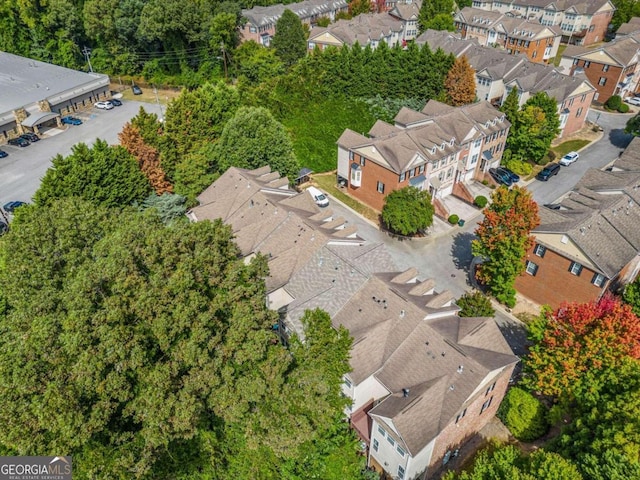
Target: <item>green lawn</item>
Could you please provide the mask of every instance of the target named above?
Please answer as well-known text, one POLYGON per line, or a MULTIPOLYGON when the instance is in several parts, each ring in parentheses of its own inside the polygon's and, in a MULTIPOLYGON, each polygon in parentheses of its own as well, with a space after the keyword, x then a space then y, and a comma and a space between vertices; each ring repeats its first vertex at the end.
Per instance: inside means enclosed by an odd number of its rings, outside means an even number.
POLYGON ((561 60, 562 54, 567 47, 567 45, 560 45, 556 56, 553 61, 553 63, 556 67, 559 66, 561 60))
POLYGON ((313 176, 313 181, 323 190, 365 217, 377 224, 379 221, 379 215, 376 211, 345 194, 341 189, 337 187, 336 180, 336 174, 332 172, 325 174, 313 176))
POLYGON ((590 143, 590 141, 582 139, 575 140, 571 140, 563 143, 555 147, 552 147, 551 150, 556 154, 556 158, 560 158, 566 154, 572 151, 576 151, 582 148, 590 143))

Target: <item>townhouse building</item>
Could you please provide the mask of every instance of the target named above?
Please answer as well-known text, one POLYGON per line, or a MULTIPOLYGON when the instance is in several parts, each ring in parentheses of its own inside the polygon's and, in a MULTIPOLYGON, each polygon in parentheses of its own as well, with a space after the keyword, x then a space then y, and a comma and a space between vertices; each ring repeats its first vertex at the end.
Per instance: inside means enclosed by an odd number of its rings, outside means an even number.
POLYGON ((318 48, 322 50, 330 46, 339 47, 344 45, 353 46, 356 42, 363 47, 368 45, 375 49, 382 41, 391 47, 402 42, 406 27, 403 22, 385 13, 379 14, 361 14, 349 20, 340 20, 325 27, 313 27, 307 41, 308 50, 318 48))
POLYGON ((457 35, 446 32, 427 30, 415 40, 420 45, 427 43, 433 49, 439 48, 458 57, 465 55, 476 72, 476 97, 488 101, 495 106, 500 106, 514 87, 517 91, 520 105, 537 92, 543 91, 556 100, 561 124, 559 138, 568 136, 583 128, 587 118, 589 108, 597 92, 595 88, 584 75, 577 71, 570 75, 566 75, 551 65, 544 65, 529 61, 524 55, 514 56, 494 48, 481 46, 473 39, 462 39, 457 35))
POLYGON ((377 210, 382 209, 386 195, 395 190, 410 186, 429 191, 434 200, 451 194, 454 184, 484 178, 484 173, 500 164, 510 126, 504 115, 486 101, 455 108, 431 99, 420 112, 405 107, 398 112, 393 125, 378 120, 365 136, 347 129, 338 140, 338 181, 346 185, 350 195, 377 210))
POLYGON ((320 18, 328 18, 333 22, 338 13, 348 13, 348 2, 344 0, 304 0, 304 1, 287 5, 279 4, 267 6, 257 6, 250 9, 242 9, 242 16, 246 22, 239 27, 239 36, 241 42, 252 40, 264 46, 269 46, 276 29, 276 24, 286 8, 298 16, 303 24, 307 25, 311 28, 320 18))
POLYGON ((421 280, 415 267, 399 273, 384 245, 369 242, 359 236, 357 229, 327 207, 321 210, 306 192, 299 193, 289 188, 287 179, 266 167, 251 171, 231 167, 198 197, 200 204, 187 213, 192 221, 221 220, 231 227, 242 256, 248 261, 259 253, 267 256, 270 273, 266 279, 269 307, 279 312, 280 322, 273 327, 280 331, 285 342, 294 333, 305 339, 301 320, 306 310, 321 308, 330 314, 334 328, 346 327, 354 339, 350 359, 351 372, 344 377, 343 392, 352 402, 345 414, 362 441, 369 465, 390 477, 401 479, 431 478, 465 447, 466 441, 492 419, 505 393, 517 360, 493 318, 460 318, 451 292, 436 290, 434 279, 421 280))
POLYGON ((586 302, 599 298, 607 290, 616 291, 636 278, 640 269, 640 157, 640 139, 635 138, 619 159, 615 161, 610 171, 588 170, 569 195, 551 209, 545 206, 540 209, 541 224, 532 231, 535 243, 525 258, 525 273, 516 279, 515 288, 525 296, 540 304, 549 304, 555 309, 563 302, 586 302))
POLYGON ((563 42, 571 44, 588 46, 603 41, 607 33, 609 25, 616 8, 610 0, 562 0, 558 1, 542 0, 517 0, 513 1, 497 0, 473 0, 472 7, 484 10, 510 14, 517 17, 531 20, 535 19, 545 26, 558 26, 562 29, 563 42))
POLYGON ((454 15, 455 26, 463 38, 476 39, 481 46, 502 47, 511 55, 524 55, 533 62, 542 63, 549 63, 557 54, 562 35, 560 28, 556 26, 545 26, 539 22, 515 17, 495 11, 487 11, 470 7, 465 7, 454 15))
POLYGON ((573 73, 578 72, 583 73, 597 90, 597 101, 604 103, 613 95, 627 96, 639 90, 638 83, 640 79, 640 69, 638 65, 638 60, 640 56, 640 32, 622 37, 611 42, 595 47, 588 48, 572 46, 568 47, 562 55, 560 66, 573 73))

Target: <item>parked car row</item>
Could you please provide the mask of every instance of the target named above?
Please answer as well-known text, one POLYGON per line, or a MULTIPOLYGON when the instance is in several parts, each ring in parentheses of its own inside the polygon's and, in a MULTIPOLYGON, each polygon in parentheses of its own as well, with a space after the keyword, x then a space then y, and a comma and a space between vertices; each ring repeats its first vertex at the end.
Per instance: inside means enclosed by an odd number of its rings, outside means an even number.
POLYGON ((503 167, 499 167, 490 169, 489 172, 492 177, 497 183, 508 186, 508 187, 520 181, 520 177, 516 174, 507 168, 503 167))
MULTIPOLYGON (((39 141, 40 139, 36 134, 28 132, 30 133, 25 133, 17 137, 8 140, 8 144, 21 147, 28 147, 31 143, 39 141)), ((6 155, 0 155, 2 157, 7 156, 6 152, 2 152, 6 155)))
POLYGON ((100 101, 95 103, 94 106, 99 109, 103 109, 108 110, 112 109, 116 106, 122 106, 122 102, 118 99, 114 98, 111 99, 106 101, 100 101))

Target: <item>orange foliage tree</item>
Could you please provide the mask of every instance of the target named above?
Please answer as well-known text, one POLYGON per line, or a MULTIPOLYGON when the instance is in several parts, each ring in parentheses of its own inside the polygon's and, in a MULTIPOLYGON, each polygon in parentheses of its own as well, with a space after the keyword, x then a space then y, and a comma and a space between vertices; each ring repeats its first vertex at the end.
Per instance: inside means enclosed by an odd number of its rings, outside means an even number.
POLYGON ((510 306, 515 305, 515 290, 514 285, 516 277, 524 271, 524 258, 533 241, 530 235, 531 230, 539 225, 538 206, 527 189, 516 186, 510 189, 502 185, 494 191, 491 196, 492 201, 484 210, 484 219, 479 225, 475 232, 478 238, 472 242, 472 252, 483 259, 483 263, 479 266, 476 276, 500 302, 510 306))
POLYGON ((146 144, 140 133, 139 129, 128 122, 119 134, 120 144, 132 155, 136 158, 139 167, 143 174, 148 178, 149 182, 157 195, 173 192, 173 187, 166 177, 165 173, 160 164, 160 156, 157 149, 146 144))
POLYGON ((476 94, 475 71, 468 62, 468 58, 464 55, 456 59, 445 80, 445 86, 448 103, 453 106, 460 106, 475 102, 476 94))
POLYGON ((546 312, 529 326, 529 334, 534 343, 525 362, 526 369, 525 384, 530 388, 544 394, 558 397, 568 394, 570 398, 580 393, 596 392, 602 384, 617 376, 617 371, 628 359, 640 359, 640 318, 634 314, 630 306, 609 294, 599 300, 586 303, 573 303, 564 305, 554 312, 546 312))

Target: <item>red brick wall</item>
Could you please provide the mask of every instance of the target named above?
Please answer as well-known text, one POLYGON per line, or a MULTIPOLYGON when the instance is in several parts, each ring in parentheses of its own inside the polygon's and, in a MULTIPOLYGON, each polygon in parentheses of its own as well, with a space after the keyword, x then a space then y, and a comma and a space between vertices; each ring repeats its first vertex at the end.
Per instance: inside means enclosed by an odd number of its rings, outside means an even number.
POLYGON ((591 21, 591 26, 595 27, 590 32, 588 29, 583 41, 583 45, 590 45, 604 40, 609 24, 611 21, 613 12, 604 12, 593 15, 591 21))
POLYGON ((569 272, 572 261, 558 254, 550 249, 546 250, 544 257, 540 257, 534 254, 532 249, 527 254, 526 259, 538 265, 536 276, 524 273, 516 279, 515 286, 517 291, 539 304, 547 304, 555 309, 563 302, 586 302, 598 298, 607 286, 606 281, 601 288, 591 283, 595 272, 584 266, 579 277, 569 272))
POLYGON ((598 95, 597 101, 603 103, 607 101, 610 97, 616 93, 617 84, 620 82, 622 73, 623 73, 622 68, 615 66, 609 66, 607 72, 603 72, 604 64, 591 61, 587 66, 585 61, 581 59, 577 64, 572 66, 572 75, 577 67, 582 67, 588 80, 597 89, 598 95), (605 85, 600 85, 600 78, 605 77, 606 79, 605 85))
POLYGON ((563 104, 562 109, 568 108, 570 112, 566 123, 562 133, 561 137, 566 137, 583 128, 591 104, 596 92, 594 91, 589 93, 569 98, 563 104))
POLYGON ((454 451, 481 429, 494 417, 505 394, 512 374, 515 367, 515 365, 502 373, 497 379, 491 382, 482 390, 476 396, 468 405, 465 416, 455 423, 455 417, 450 424, 444 428, 436 440, 433 451, 431 463, 428 468, 426 479, 442 466, 442 461, 447 451, 454 451), (490 406, 481 413, 482 405, 493 396, 490 406), (486 393, 488 387, 495 381, 495 386, 491 392, 486 393))
POLYGON ((545 39, 530 41, 528 48, 524 45, 518 47, 518 39, 513 39, 514 43, 510 43, 510 39, 506 39, 505 48, 511 50, 513 54, 518 54, 516 53, 525 54, 531 62, 542 63, 547 63, 553 59, 544 60, 544 55, 547 45, 553 45, 554 37, 550 37, 545 39))
MULTIPOLYGON (((399 177, 396 173, 392 172, 368 159, 365 159, 365 166, 361 165, 362 173, 361 187, 353 187, 350 182, 350 174, 348 189, 349 194, 378 211, 382 210, 385 196, 394 190, 405 187, 409 184, 408 179, 401 183, 399 181, 399 177), (377 181, 384 183, 384 193, 377 192, 377 181)), ((355 153, 354 160, 349 162, 360 164, 360 156, 355 153)))

